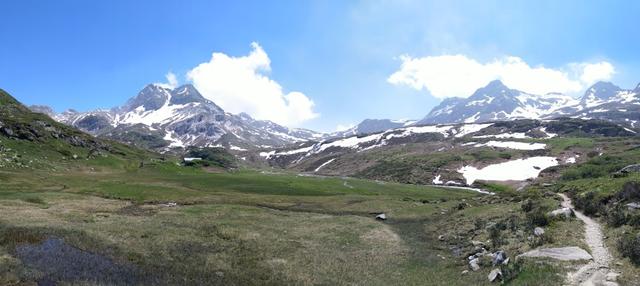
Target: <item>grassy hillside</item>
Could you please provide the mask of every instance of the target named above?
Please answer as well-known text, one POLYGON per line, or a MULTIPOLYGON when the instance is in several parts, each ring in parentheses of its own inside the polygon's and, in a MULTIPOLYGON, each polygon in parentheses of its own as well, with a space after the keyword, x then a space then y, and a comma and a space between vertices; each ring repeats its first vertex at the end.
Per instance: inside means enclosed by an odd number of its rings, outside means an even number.
MULTIPOLYGON (((383 285, 396 284, 462 285, 467 284, 484 285, 489 268, 461 275, 467 268, 465 255, 474 249, 471 240, 487 241, 492 224, 503 224, 523 231, 498 231, 504 239, 499 247, 513 253, 527 249, 526 237, 517 234, 527 230, 526 216, 520 212, 522 197, 481 195, 470 191, 397 184, 355 179, 299 176, 295 174, 242 171, 231 173, 209 173, 200 169, 161 163, 128 170, 116 170, 106 167, 78 168, 64 172, 5 170, 0 173, 0 257, 5 257, 0 262, 0 282, 37 281, 45 277, 63 278, 21 262, 16 253, 20 245, 37 245, 51 237, 60 238, 73 247, 98 254, 121 267, 128 266, 136 282, 157 285, 198 285, 203 283, 216 285, 349 284, 383 285), (374 218, 377 213, 386 213, 388 220, 379 222, 374 218)), ((531 265, 524 267, 522 278, 516 278, 515 283, 539 279, 545 271, 558 272, 557 267, 531 265)), ((546 281, 557 281, 559 276, 544 274, 546 281)))
POLYGON ((62 169, 79 166, 95 166, 109 165, 113 167, 119 166, 120 168, 136 166, 143 162, 155 161, 161 159, 159 155, 140 149, 134 148, 112 141, 97 139, 74 128, 58 123, 44 114, 32 112, 4 91, 0 89, 0 167, 7 169, 62 169))

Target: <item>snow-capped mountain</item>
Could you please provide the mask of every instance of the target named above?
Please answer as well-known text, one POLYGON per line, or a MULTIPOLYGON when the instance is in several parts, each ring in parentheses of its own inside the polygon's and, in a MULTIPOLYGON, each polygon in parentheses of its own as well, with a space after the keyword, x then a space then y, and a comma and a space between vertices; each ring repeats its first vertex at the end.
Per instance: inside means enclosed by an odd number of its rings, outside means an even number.
POLYGON ((360 123, 346 130, 331 133, 329 137, 346 137, 356 135, 375 133, 388 130, 412 125, 417 122, 414 120, 402 120, 380 119, 365 119, 360 123))
POLYGON ((58 121, 70 125, 97 136, 109 138, 128 143, 156 149, 166 149, 172 147, 197 146, 222 146, 235 150, 243 150, 248 148, 268 146, 281 146, 296 142, 322 139, 324 134, 304 129, 291 129, 269 121, 252 119, 248 114, 233 114, 226 112, 219 106, 203 97, 192 85, 185 85, 172 89, 153 84, 146 87, 122 106, 106 110, 99 110, 87 112, 77 112, 72 109, 56 115, 50 108, 39 106, 31 107, 35 111, 46 113, 58 121))
POLYGON ((468 98, 451 98, 443 100, 441 104, 432 109, 430 113, 416 124, 469 123, 521 119, 547 119, 563 117, 569 117, 587 119, 593 118, 607 120, 625 124, 636 129, 640 107, 640 85, 633 90, 625 90, 608 82, 598 82, 588 89, 582 97, 577 98, 557 93, 551 93, 543 95, 537 95, 509 88, 497 80, 479 89, 468 98))

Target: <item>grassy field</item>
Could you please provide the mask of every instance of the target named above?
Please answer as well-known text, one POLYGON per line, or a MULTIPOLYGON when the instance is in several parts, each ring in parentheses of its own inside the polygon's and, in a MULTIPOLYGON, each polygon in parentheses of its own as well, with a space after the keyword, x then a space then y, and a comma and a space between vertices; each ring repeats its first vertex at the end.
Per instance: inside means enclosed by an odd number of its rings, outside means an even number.
MULTIPOLYGON (((472 247, 471 240, 487 241, 487 226, 513 216, 522 218, 519 200, 511 195, 486 196, 470 191, 388 183, 348 178, 300 176, 296 174, 246 170, 212 173, 200 169, 178 166, 173 163, 146 164, 137 168, 126 167, 114 168, 107 164, 90 161, 81 165, 64 165, 65 172, 5 170, 0 174, 0 285, 20 285, 50 277, 72 284, 126 284, 132 282, 151 285, 446 285, 490 284, 485 277, 491 269, 489 265, 480 271, 461 274, 467 269, 466 254, 472 247), (59 237, 69 246, 109 262, 111 274, 126 266, 128 275, 100 276, 100 281, 50 273, 50 269, 19 259, 21 245, 37 245, 59 237), (385 221, 375 221, 375 215, 384 212, 389 218, 385 221), (442 241, 437 238, 441 235, 448 237, 442 241)), ((558 282, 560 269, 552 265, 528 263, 512 285, 533 285, 534 281, 558 282)), ((527 236, 521 230, 506 235, 502 249, 514 254, 529 248, 521 242, 527 236)), ((56 264, 69 263, 60 257, 56 264)))

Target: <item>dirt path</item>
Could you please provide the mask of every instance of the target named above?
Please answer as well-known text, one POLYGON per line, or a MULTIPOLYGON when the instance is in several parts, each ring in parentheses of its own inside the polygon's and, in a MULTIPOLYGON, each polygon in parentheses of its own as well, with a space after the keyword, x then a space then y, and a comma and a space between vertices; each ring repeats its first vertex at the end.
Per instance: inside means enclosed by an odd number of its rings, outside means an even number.
POLYGON ((619 285, 615 281, 618 274, 609 268, 612 261, 612 257, 603 240, 603 235, 600 224, 589 217, 574 209, 570 198, 563 194, 559 194, 563 199, 562 206, 573 209, 575 214, 578 219, 584 222, 585 226, 585 240, 591 251, 593 258, 588 264, 582 266, 575 272, 567 274, 570 285, 578 285, 583 286, 598 285, 615 286, 619 285))

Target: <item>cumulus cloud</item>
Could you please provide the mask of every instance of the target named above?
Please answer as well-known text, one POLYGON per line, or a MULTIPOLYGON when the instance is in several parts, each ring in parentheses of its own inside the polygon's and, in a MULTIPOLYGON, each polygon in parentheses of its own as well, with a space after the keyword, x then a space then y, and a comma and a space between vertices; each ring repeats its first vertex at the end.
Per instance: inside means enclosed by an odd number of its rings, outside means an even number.
POLYGON ((178 82, 177 78, 175 74, 171 72, 168 72, 165 76, 165 77, 167 81, 166 83, 154 83, 157 85, 165 88, 174 89, 178 86, 178 82))
POLYGON ((313 110, 314 102, 304 94, 296 91, 285 93, 281 85, 268 77, 271 62, 267 54, 259 44, 255 42, 251 44, 252 50, 248 55, 239 57, 230 56, 223 53, 213 53, 209 61, 200 64, 187 73, 187 77, 201 93, 205 97, 217 104, 227 111, 234 113, 245 112, 258 119, 271 120, 283 125, 296 126, 307 120, 315 118, 319 115, 313 110))
POLYGON ((388 82, 395 85, 406 85, 418 90, 427 90, 436 98, 459 97, 468 97, 477 89, 496 79, 503 81, 508 87, 539 95, 551 92, 558 92, 570 94, 579 93, 598 80, 609 80, 615 72, 614 66, 607 62, 587 63, 572 63, 560 68, 549 68, 542 66, 531 66, 519 57, 507 56, 484 63, 479 62, 464 55, 449 55, 414 58, 405 55, 400 57, 402 63, 400 69, 388 77, 388 82))

